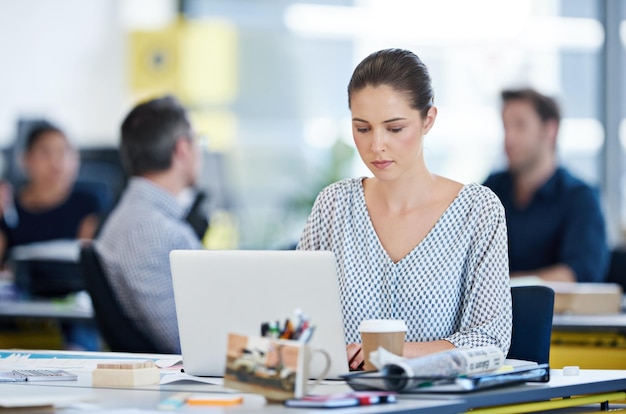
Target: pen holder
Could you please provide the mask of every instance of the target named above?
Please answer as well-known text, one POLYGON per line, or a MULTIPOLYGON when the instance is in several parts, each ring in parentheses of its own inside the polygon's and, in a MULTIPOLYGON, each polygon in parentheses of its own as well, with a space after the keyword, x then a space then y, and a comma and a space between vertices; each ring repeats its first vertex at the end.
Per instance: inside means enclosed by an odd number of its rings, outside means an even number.
POLYGON ((228 337, 228 341, 226 361, 226 371, 224 375, 224 386, 246 392, 261 394, 269 401, 282 401, 295 398, 300 398, 307 394, 311 388, 327 375, 331 363, 329 354, 325 350, 312 348, 304 343, 294 340, 284 340, 261 337, 237 335, 231 333, 228 337), (310 381, 310 367, 317 353, 324 358, 325 367, 319 378, 310 381))

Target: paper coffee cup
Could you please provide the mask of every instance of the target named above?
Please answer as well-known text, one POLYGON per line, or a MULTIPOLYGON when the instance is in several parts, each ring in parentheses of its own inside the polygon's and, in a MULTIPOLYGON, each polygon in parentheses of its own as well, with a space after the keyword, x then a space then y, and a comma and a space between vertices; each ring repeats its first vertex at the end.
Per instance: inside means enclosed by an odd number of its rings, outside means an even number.
POLYGON ((390 352, 400 356, 402 355, 407 327, 403 320, 392 320, 374 319, 372 320, 365 320, 361 322, 359 329, 362 341, 362 349, 365 359, 364 370, 374 370, 377 368, 369 362, 369 356, 372 351, 376 351, 380 346, 390 352))

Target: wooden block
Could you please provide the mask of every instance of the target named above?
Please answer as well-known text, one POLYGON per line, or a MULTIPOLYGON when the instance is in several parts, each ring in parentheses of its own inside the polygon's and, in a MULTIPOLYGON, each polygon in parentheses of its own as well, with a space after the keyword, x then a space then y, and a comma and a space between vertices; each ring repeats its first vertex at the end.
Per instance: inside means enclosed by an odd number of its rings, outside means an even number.
POLYGON ((114 361, 98 364, 92 375, 92 385, 104 387, 129 387, 158 384, 160 380, 160 375, 159 370, 155 365, 153 361, 114 361))
POLYGON ((128 369, 151 368, 156 367, 154 361, 150 360, 141 360, 137 361, 129 360, 124 360, 120 361, 108 361, 105 363, 98 363, 96 368, 115 369, 128 369))
POLYGON ((555 300, 554 313, 583 314, 614 314, 620 312, 623 292, 619 285, 607 283, 578 283, 552 282, 546 285, 552 287, 555 292, 555 300))

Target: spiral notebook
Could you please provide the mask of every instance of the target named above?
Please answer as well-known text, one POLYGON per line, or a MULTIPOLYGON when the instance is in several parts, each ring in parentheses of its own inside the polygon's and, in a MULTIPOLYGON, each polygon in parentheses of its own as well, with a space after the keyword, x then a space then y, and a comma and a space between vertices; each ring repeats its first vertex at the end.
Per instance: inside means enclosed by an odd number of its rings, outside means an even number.
POLYGON ((346 374, 342 376, 353 390, 391 390, 407 394, 422 393, 464 393, 518 384, 528 382, 548 382, 550 378, 549 364, 539 364, 532 366, 522 366, 510 369, 503 369, 492 372, 462 376, 451 378, 432 378, 426 377, 406 378, 394 377, 391 381, 379 372, 371 371, 346 374), (417 386, 399 389, 389 384, 400 384, 402 379, 406 381, 412 380, 417 386))

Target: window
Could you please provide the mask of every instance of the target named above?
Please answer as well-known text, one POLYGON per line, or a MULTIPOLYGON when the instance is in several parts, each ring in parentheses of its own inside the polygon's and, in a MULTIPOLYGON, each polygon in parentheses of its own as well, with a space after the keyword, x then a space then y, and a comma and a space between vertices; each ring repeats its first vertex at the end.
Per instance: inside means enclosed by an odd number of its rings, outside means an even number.
MULTIPOLYGON (((410 1, 385 0, 326 1, 220 0, 209 2, 190 0, 183 3, 187 19, 222 18, 231 21, 238 30, 238 96, 226 110, 233 112, 237 127, 236 141, 229 152, 238 202, 236 207, 242 248, 273 248, 295 244, 315 196, 322 186, 341 177, 369 175, 352 149, 346 87, 355 64, 372 51, 389 47, 409 48, 419 55, 431 70, 439 114, 434 130, 426 137, 426 161, 432 171, 465 182, 482 182, 491 171, 504 167, 499 91, 506 87, 532 86, 560 101, 563 117, 559 140, 559 153, 562 163, 585 181, 602 188, 606 174, 604 158, 607 99, 604 78, 606 57, 604 12, 610 1, 594 0, 475 0, 410 1)), ((621 154, 626 147, 626 126, 621 126, 621 154)), ((626 202, 605 199, 608 210, 626 202)), ((626 29, 622 29, 622 47, 609 52, 622 54, 626 29)), ((620 14, 625 15, 626 4, 616 2, 620 14)), ((623 87, 619 99, 626 99, 623 87)), ((626 222, 626 210, 620 219, 626 222)))

